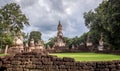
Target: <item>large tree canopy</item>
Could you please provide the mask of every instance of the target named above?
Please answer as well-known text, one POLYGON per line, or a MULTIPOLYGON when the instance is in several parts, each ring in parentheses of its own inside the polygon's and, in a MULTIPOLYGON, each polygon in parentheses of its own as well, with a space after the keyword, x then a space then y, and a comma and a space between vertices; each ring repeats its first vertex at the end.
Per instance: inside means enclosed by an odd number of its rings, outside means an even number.
POLYGON ((40 39, 41 41, 41 34, 42 36, 41 32, 37 31, 34 31, 30 32, 30 39, 34 39, 35 43, 37 43, 40 39))
POLYGON ((15 3, 9 3, 11 4, 7 4, 4 6, 0 7, 0 35, 1 33, 0 37, 2 38, 0 41, 1 44, 4 45, 8 45, 12 44, 12 41, 10 40, 13 40, 13 35, 18 35, 18 33, 21 33, 22 28, 23 30, 24 25, 28 26, 29 24, 28 20, 24 14, 22 12, 20 8, 20 6, 15 3))
POLYGON ((93 33, 93 30, 97 34, 103 33, 105 42, 109 44, 113 49, 120 49, 119 46, 120 48, 120 19, 119 21, 120 17, 120 0, 104 0, 94 11, 90 11, 86 13, 84 13, 85 23, 86 26, 91 29, 93 33))
POLYGON ((3 26, 11 31, 11 30, 15 32, 16 33, 22 30, 20 29, 23 29, 24 25, 29 25, 28 19, 26 17, 22 12, 20 9, 20 6, 15 3, 10 3, 12 4, 8 4, 2 7, 1 6, 0 13, 0 19, 2 26, 3 24, 2 28, 3 26))

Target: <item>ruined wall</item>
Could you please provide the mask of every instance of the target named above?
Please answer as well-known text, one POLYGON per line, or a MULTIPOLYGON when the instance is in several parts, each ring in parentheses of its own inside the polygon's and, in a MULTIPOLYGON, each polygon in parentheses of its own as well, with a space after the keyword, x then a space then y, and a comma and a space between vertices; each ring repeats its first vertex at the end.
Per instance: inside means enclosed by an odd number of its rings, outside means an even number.
POLYGON ((75 52, 75 53, 80 52, 90 52, 89 48, 91 47, 88 48, 83 45, 73 48, 65 47, 56 47, 53 49, 46 49, 46 51, 48 51, 50 53, 62 53, 75 52))
POLYGON ((0 71, 120 71, 120 59, 119 61, 115 61, 99 62, 74 62, 76 61, 72 58, 63 57, 65 58, 59 58, 56 56, 47 55, 43 55, 40 53, 36 53, 30 52, 32 53, 28 53, 16 54, 15 56, 7 57, 0 59, 0 71))
POLYGON ((104 51, 96 51, 96 53, 100 53, 111 54, 120 55, 120 50, 106 50, 104 51))

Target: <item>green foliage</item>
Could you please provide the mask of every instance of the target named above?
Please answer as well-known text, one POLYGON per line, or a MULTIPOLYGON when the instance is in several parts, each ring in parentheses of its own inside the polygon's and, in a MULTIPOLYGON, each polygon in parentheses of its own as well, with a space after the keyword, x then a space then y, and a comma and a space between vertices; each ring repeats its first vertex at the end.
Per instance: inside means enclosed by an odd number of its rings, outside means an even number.
POLYGON ((0 37, 1 41, 0 39, 1 46, 1 48, 6 46, 4 45, 8 45, 11 46, 13 43, 13 36, 10 35, 12 34, 6 33, 4 35, 3 33, 0 37))
POLYGON ((41 32, 37 31, 34 31, 30 32, 30 39, 34 39, 35 43, 37 43, 40 39, 41 41, 41 34, 42 36, 41 32))
POLYGON ((93 44, 99 44, 100 36, 102 34, 95 30, 91 30, 90 29, 89 34, 91 38, 90 39, 93 44))
POLYGON ((89 33, 85 33, 79 37, 75 36, 77 37, 69 38, 69 42, 67 44, 69 47, 72 47, 73 44, 76 48, 76 45, 80 45, 78 44, 83 43, 85 44, 86 43, 87 35, 89 33), (69 44, 70 45, 68 45, 68 44, 69 44))
POLYGON ((91 31, 92 29, 92 32, 96 32, 95 36, 96 35, 102 33, 103 33, 105 42, 109 44, 112 48, 118 50, 116 49, 120 49, 119 46, 120 48, 120 38, 119 34, 120 36, 120 30, 119 32, 120 26, 120 19, 119 21, 120 15, 120 1, 118 0, 119 1, 115 0, 105 0, 94 10, 96 11, 89 11, 88 13, 84 13, 85 23, 86 26, 90 28, 91 31))
POLYGON ((49 45, 51 47, 53 47, 54 43, 55 43, 56 37, 52 37, 54 38, 50 38, 48 42, 45 44, 46 46, 49 45))
POLYGON ((13 31, 13 29, 16 34, 18 32, 21 31, 22 28, 23 30, 24 25, 28 26, 29 24, 28 20, 25 15, 24 15, 20 9, 20 6, 15 3, 10 3, 12 4, 6 4, 5 6, 1 7, 0 13, 1 17, 0 15, 1 20, 1 24, 4 24, 5 27, 10 29, 10 31, 13 31))
POLYGON ((64 37, 64 39, 66 43, 67 46, 70 47, 72 46, 72 42, 73 42, 72 38, 64 37))
POLYGON ((83 33, 83 35, 81 35, 78 39, 79 44, 80 43, 84 43, 85 45, 86 42, 88 33, 83 33))
POLYGON ((2 46, 8 45, 12 45, 13 41, 14 34, 15 35, 19 35, 20 34, 22 29, 23 29, 24 26, 28 26, 29 24, 28 20, 25 15, 24 15, 20 9, 20 6, 15 3, 9 3, 11 4, 7 4, 4 6, 0 7, 0 38, 1 38, 0 42, 2 46))

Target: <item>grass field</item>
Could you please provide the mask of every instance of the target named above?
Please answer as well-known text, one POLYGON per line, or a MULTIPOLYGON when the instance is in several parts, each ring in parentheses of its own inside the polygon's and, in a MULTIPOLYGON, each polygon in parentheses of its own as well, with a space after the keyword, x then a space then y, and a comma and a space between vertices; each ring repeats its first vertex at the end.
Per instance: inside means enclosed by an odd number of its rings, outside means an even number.
POLYGON ((120 60, 120 55, 104 54, 92 53, 53 53, 49 55, 57 55, 57 56, 62 58, 63 57, 69 57, 73 58, 77 61, 109 61, 116 60, 120 60))
POLYGON ((0 54, 0 56, 5 56, 9 54, 7 54, 0 54))

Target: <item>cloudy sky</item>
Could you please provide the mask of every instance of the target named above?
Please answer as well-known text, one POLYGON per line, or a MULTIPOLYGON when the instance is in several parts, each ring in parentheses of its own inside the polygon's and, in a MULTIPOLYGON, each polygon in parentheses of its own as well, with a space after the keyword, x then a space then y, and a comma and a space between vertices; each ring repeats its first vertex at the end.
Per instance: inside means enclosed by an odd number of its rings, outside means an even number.
POLYGON ((87 12, 92 9, 92 10, 98 6, 102 1, 103 0, 0 0, 0 6, 4 6, 7 2, 8 3, 14 2, 20 5, 21 7, 22 12, 26 15, 29 20, 29 21, 31 25, 30 27, 25 27, 24 30, 27 34, 28 33, 31 31, 40 31, 42 34, 42 38, 44 41, 48 41, 49 38, 56 36, 57 32, 57 28, 58 22, 60 19, 62 26, 63 24, 63 32, 64 36, 69 37, 73 37, 82 35, 83 33, 88 31, 89 30, 85 27, 84 22, 83 13, 86 12, 87 12))

